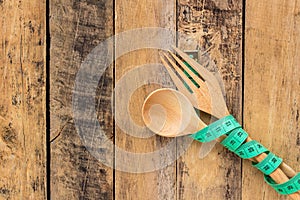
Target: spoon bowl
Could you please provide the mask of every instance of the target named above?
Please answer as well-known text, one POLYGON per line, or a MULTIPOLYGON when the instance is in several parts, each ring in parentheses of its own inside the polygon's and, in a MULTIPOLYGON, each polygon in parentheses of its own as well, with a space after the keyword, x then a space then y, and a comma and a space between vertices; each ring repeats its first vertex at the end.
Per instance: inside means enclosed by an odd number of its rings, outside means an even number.
POLYGON ((206 126, 197 115, 192 105, 185 95, 173 89, 166 88, 156 90, 149 94, 149 95, 144 102, 142 109, 142 116, 145 123, 148 128, 157 134, 166 137, 173 137, 191 134, 205 127, 206 126))

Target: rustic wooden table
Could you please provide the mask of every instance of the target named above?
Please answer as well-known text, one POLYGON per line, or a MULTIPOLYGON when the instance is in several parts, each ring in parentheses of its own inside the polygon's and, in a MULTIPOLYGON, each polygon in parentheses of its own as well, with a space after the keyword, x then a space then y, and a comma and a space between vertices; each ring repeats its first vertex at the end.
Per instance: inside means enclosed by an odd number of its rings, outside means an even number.
MULTIPOLYGON (((300 2, 296 0, 279 1, 255 0, 251 1, 197 0, 66 0, 32 0, 28 1, 0 0, 0 87, 1 91, 0 108, 0 199, 119 199, 188 199, 287 199, 278 194, 263 181, 263 176, 246 161, 242 161, 236 156, 218 145, 203 159, 199 159, 200 144, 194 141, 184 154, 166 167, 145 173, 130 173, 119 169, 126 161, 125 157, 120 157, 114 149, 102 149, 99 155, 111 158, 114 169, 102 163, 92 155, 78 134, 73 115, 72 98, 76 76, 81 65, 94 48, 111 36, 138 28, 159 27, 178 33, 171 35, 165 45, 175 44, 183 50, 194 50, 199 49, 210 58, 208 62, 215 64, 218 68, 225 86, 227 102, 231 112, 251 135, 282 158, 295 169, 299 171, 300 129, 299 125, 300 89, 300 2)), ((140 65, 159 62, 158 50, 145 48, 130 52, 116 59, 106 70, 99 82, 95 97, 98 120, 107 137, 119 148, 133 153, 152 152, 160 149, 168 144, 172 140, 156 136, 145 138, 137 138, 127 133, 116 124, 112 110, 112 92, 123 76, 140 65)), ((149 83, 138 88, 132 95, 128 105, 130 116, 135 124, 142 126, 141 109, 144 98, 151 92, 161 86, 149 83)), ((153 73, 157 75, 155 80, 172 85, 169 76, 158 68, 149 68, 145 71, 136 74, 153 73)), ((176 140, 168 155, 162 153, 157 159, 162 162, 178 152, 182 144, 176 140)), ((123 40, 115 39, 109 45, 116 52, 111 55, 113 61, 123 40)), ((126 95, 126 88, 135 83, 136 79, 132 79, 121 85, 125 88, 122 92, 126 95)), ((136 166, 136 170, 143 171, 142 166, 136 166)), ((156 165, 155 161, 149 161, 149 165, 156 165)), ((136 41, 128 41, 129 46, 136 41)))

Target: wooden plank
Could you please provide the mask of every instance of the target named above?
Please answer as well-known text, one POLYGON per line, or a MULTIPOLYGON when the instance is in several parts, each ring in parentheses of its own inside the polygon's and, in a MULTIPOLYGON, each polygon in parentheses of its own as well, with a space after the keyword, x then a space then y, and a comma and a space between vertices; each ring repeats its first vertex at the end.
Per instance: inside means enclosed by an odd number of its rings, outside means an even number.
MULTIPOLYGON (((157 84, 151 84, 150 81, 144 85, 140 85, 136 82, 146 80, 151 76, 154 82, 162 81, 170 84, 170 79, 166 72, 159 69, 156 63, 160 63, 158 51, 156 50, 147 49, 147 44, 151 43, 152 39, 156 39, 156 45, 163 44, 167 46, 175 43, 175 34, 171 35, 165 40, 159 36, 159 30, 157 35, 151 31, 146 29, 146 27, 160 27, 175 32, 175 0, 153 0, 149 1, 145 0, 134 0, 130 1, 116 0, 114 5, 116 6, 115 13, 116 17, 115 24, 116 35, 124 35, 124 31, 132 31, 130 39, 125 41, 122 36, 116 39, 116 52, 123 51, 125 47, 132 47, 136 45, 142 45, 141 49, 135 51, 131 51, 116 60, 115 77, 116 87, 120 84, 123 89, 121 94, 115 98, 126 102, 122 107, 116 100, 116 113, 129 109, 129 116, 125 116, 120 120, 125 120, 131 116, 133 125, 127 123, 127 129, 118 127, 118 120, 116 120, 116 136, 115 143, 117 147, 126 151, 131 155, 135 155, 139 156, 143 153, 152 153, 163 148, 173 140, 156 136, 152 136, 150 131, 138 132, 131 131, 133 126, 144 126, 142 119, 141 112, 142 105, 145 98, 151 91, 161 87, 157 84), (129 95, 129 88, 133 88, 133 92, 130 101, 122 100, 122 97, 129 95), (136 71, 135 75, 131 76, 141 65, 153 63, 155 64, 146 66, 140 71, 136 71), (150 134, 149 138, 140 138, 144 132, 146 135, 150 134), (124 79, 127 80, 121 84, 120 81, 124 79), (135 137, 131 134, 140 134, 135 137), (135 30, 138 28, 143 28, 145 29, 135 30), (126 79, 126 77, 133 77, 130 79, 126 79), (144 37, 140 37, 142 33, 144 37)), ((159 155, 152 160, 149 155, 135 159, 132 157, 123 157, 117 151, 115 161, 116 169, 120 168, 124 163, 128 165, 128 169, 115 171, 115 199, 176 199, 176 170, 175 163, 169 165, 162 169, 156 170, 155 166, 160 166, 168 159, 175 155, 176 151, 176 142, 169 150, 168 155, 163 154, 159 155), (138 163, 134 167, 132 163, 138 163), (144 170, 148 170, 147 174, 144 170)))
POLYGON ((46 199, 47 195, 46 172, 46 111, 45 74, 46 76, 45 52, 46 48, 45 27, 46 5, 44 0, 20 1, 13 0, 11 1, 2 0, 0 3, 0 11, 1 15, 0 28, 1 32, 0 39, 0 88, 1 92, 0 99, 0 172, 1 176, 0 183, 0 199, 46 199))
MULTIPOLYGON (((295 0, 281 1, 277 0, 273 2, 256 0, 254 1, 247 1, 246 7, 245 58, 245 99, 244 116, 245 128, 251 135, 255 139, 262 143, 274 153, 283 158, 292 167, 299 172, 300 147, 299 130, 300 86, 300 69, 299 65, 300 57, 300 2, 295 0)), ((287 199, 287 197, 280 196, 270 187, 264 183, 262 174, 251 167, 248 162, 244 164, 243 173, 243 199, 253 199, 254 192, 257 199, 287 199)))
MULTIPOLYGON (((199 62, 207 66, 212 72, 219 71, 226 93, 226 101, 230 112, 242 123, 242 5, 242 1, 232 1, 212 0, 200 1, 178 0, 178 29, 180 36, 178 39, 178 46, 183 50, 199 50, 199 62)), ((201 144, 197 142, 193 142, 191 146, 178 162, 177 193, 177 199, 241 199, 241 160, 218 143, 214 148, 207 156, 202 159, 199 158, 201 144)))
MULTIPOLYGON (((113 2, 109 0, 94 0, 70 1, 50 0, 50 11, 51 19, 50 23, 51 33, 50 93, 51 131, 51 199, 113 199, 113 169, 105 165, 97 159, 87 149, 86 143, 80 138, 75 126, 72 105, 72 98, 76 76, 82 63, 94 48, 113 34, 113 2)), ((89 87, 84 91, 79 91, 79 95, 84 95, 86 91, 91 97, 95 97, 98 117, 103 129, 109 137, 113 137, 113 126, 110 100, 113 83, 112 80, 112 68, 108 68, 103 76, 99 81, 99 85, 97 93, 88 93, 89 87)), ((102 154, 108 157, 113 157, 113 152, 109 149, 102 149, 102 154)), ((86 120, 86 126, 89 126, 89 115, 82 115, 83 119, 86 120)), ((89 132, 87 136, 94 133, 89 132)), ((96 74, 101 72, 93 72, 96 74)))

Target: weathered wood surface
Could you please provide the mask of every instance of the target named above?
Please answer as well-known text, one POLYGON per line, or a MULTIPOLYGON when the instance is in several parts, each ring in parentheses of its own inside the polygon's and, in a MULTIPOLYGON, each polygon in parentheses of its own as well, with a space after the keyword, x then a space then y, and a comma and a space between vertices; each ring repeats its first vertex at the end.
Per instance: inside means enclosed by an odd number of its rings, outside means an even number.
MULTIPOLYGON (((79 95, 88 95, 95 98, 95 107, 100 124, 110 142, 115 144, 116 149, 100 149, 98 155, 112 159, 114 168, 105 165, 91 154, 87 148, 95 147, 99 139, 91 132, 85 136, 89 144, 84 143, 75 127, 72 106, 72 97, 76 77, 81 64, 95 47, 112 35, 139 28, 154 27, 164 28, 173 32, 178 30, 179 35, 171 34, 169 40, 157 40, 156 44, 166 47, 177 43, 180 49, 187 50, 199 49, 202 53, 201 60, 213 71, 219 71, 225 87, 227 104, 231 112, 241 123, 244 119, 245 128, 253 138, 259 141, 282 158, 298 172, 300 140, 299 134, 300 70, 300 2, 295 0, 281 1, 247 1, 245 6, 242 1, 206 0, 202 1, 182 0, 136 0, 128 1, 114 0, 50 1, 50 75, 50 141, 51 159, 50 186, 46 182, 46 64, 45 57, 46 35, 45 31, 46 13, 46 1, 16 1, 0 0, 1 29, 0 44, 0 90, 0 199, 47 199, 47 191, 51 190, 51 199, 251 199, 288 199, 279 195, 263 181, 263 175, 252 167, 249 161, 242 162, 234 155, 218 144, 203 160, 199 159, 200 143, 194 142, 180 159, 175 159, 182 144, 180 139, 172 146, 153 160, 148 160, 141 157, 135 160, 130 160, 117 152, 121 149, 132 154, 150 153, 172 144, 173 140, 152 135, 149 130, 143 130, 145 135, 129 131, 135 126, 126 122, 127 130, 120 126, 120 119, 112 119, 122 110, 128 110, 133 124, 143 127, 141 107, 145 97, 153 90, 161 87, 158 83, 173 87, 169 76, 159 66, 158 50, 143 48, 121 56, 105 71, 104 75, 99 81, 96 93, 91 93, 89 87, 79 95), (112 91, 121 85, 123 91, 115 95, 125 102, 130 88, 135 87, 127 107, 117 105, 114 113, 111 108, 113 103, 112 91), (244 75, 242 69, 242 11, 244 5, 246 10, 245 33, 245 58, 244 75), (174 159, 167 167, 160 168, 168 159, 174 159), (139 85, 147 76, 152 78, 144 85, 139 85), (121 170, 124 164, 128 164, 127 172, 121 170), (145 168, 148 173, 132 173, 133 171, 142 172, 145 168), (242 98, 243 88, 244 82, 244 103, 242 98), (144 71, 133 71, 139 67, 144 71), (140 65, 155 63, 147 66, 140 65)), ((137 34, 128 41, 124 41, 122 37, 118 37, 110 44, 116 55, 126 47, 141 43, 147 45, 160 34, 147 30, 144 38, 140 42, 137 34)), ((92 126, 89 116, 83 115, 87 126, 92 126)))
MULTIPOLYGON (((231 113, 242 123, 242 5, 242 1, 236 1, 230 2, 220 0, 192 1, 178 0, 178 30, 180 34, 178 41, 179 48, 183 50, 199 50, 199 62, 206 66, 212 71, 219 71, 226 93, 226 99, 227 105, 231 113)), ((178 162, 177 172, 177 199, 240 199, 242 190, 241 185, 241 162, 239 158, 225 149, 222 145, 217 144, 209 154, 201 160, 199 155, 201 144, 198 142, 194 142, 191 146, 178 162)))
MULTIPOLYGON (((113 198, 113 170, 104 165, 91 155, 86 146, 80 138, 74 124, 72 105, 72 98, 76 75, 79 69, 81 64, 90 52, 105 39, 113 34, 113 2, 110 0, 92 1, 88 0, 78 1, 66 0, 68 1, 52 0, 50 2, 51 51, 50 70, 50 108, 51 148, 51 199, 101 199, 105 200, 113 198)), ((107 134, 111 137, 113 129, 112 114, 110 108, 110 97, 112 89, 112 68, 106 70, 105 77, 98 81, 102 89, 96 94, 91 93, 87 95, 94 95, 97 100, 97 104, 95 108, 102 107, 98 114, 99 118, 104 122, 101 126, 105 128, 107 134)), ((105 151, 109 157, 113 157, 113 152, 109 151, 105 151)), ((88 126, 89 119, 87 116, 86 121, 88 126)), ((84 91, 79 91, 84 95, 84 91)))
MULTIPOLYGON (((174 32, 168 39, 158 38, 152 31, 148 30, 144 33, 138 30, 134 32, 129 40, 125 40, 121 38, 115 40, 116 52, 116 57, 125 45, 144 44, 139 50, 133 51, 117 59, 115 67, 116 86, 121 85, 120 80, 132 77, 126 81, 120 86, 123 87, 122 93, 129 93, 129 88, 133 88, 134 92, 128 102, 125 102, 124 106, 116 105, 116 114, 127 109, 127 103, 129 106, 129 113, 133 121, 131 124, 127 123, 127 129, 121 129, 118 125, 118 119, 115 123, 116 129, 115 142, 116 146, 126 151, 130 152, 130 155, 145 153, 151 153, 161 149, 173 140, 151 135, 151 131, 137 132, 138 136, 133 136, 129 129, 134 125, 144 127, 141 114, 141 110, 144 99, 150 92, 160 87, 158 84, 153 84, 149 83, 145 85, 139 85, 139 82, 150 79, 157 83, 161 80, 170 85, 170 80, 166 72, 158 68, 159 58, 158 50, 147 49, 149 44, 152 43, 158 46, 162 45, 166 48, 168 45, 175 44, 176 12, 175 13, 176 4, 175 0, 153 0, 149 1, 141 0, 126 1, 118 0, 114 2, 116 6, 115 15, 115 26, 116 34, 121 34, 125 31, 149 27, 159 27, 167 29, 174 32), (154 65, 144 67, 142 71, 135 73, 135 76, 131 76, 133 69, 141 69, 141 65, 154 63, 154 65), (148 134, 149 138, 140 138, 146 136, 141 133, 148 134), (138 40, 139 36, 143 36, 142 40, 138 40), (155 39, 158 41, 146 43, 155 39)), ((176 161, 163 169, 155 170, 157 166, 176 155, 176 142, 170 147, 167 155, 163 154, 157 156, 153 161, 149 155, 145 155, 138 159, 130 159, 123 157, 116 153, 115 163, 117 169, 125 163, 129 165, 131 173, 117 170, 115 174, 115 199, 176 199, 176 161), (134 168, 131 164, 136 162, 138 163, 135 168, 136 172, 148 169, 149 173, 132 173, 134 168)), ((124 94, 120 94, 115 97, 124 101, 124 94)), ((129 116, 125 116, 120 120, 127 120, 129 116)))
MULTIPOLYGON (((245 128, 251 135, 255 139, 262 143, 274 153, 283 158, 292 167, 299 172, 300 147, 299 126, 300 88, 300 2, 295 0, 283 1, 267 1, 256 0, 254 1, 247 1, 246 8, 245 52, 245 85, 244 116, 245 128)), ((287 199, 287 197, 279 196, 274 190, 264 183, 262 174, 249 165, 249 161, 243 164, 243 199, 253 199, 253 194, 256 194, 256 199, 287 199)))
POLYGON ((6 1, 0 0, 0 28, 1 32, 0 37, 0 133, 0 199, 46 199, 46 193, 46 106, 45 75, 46 77, 45 50, 46 41, 45 32, 45 12, 46 6, 45 1, 41 0, 23 1, 6 1))

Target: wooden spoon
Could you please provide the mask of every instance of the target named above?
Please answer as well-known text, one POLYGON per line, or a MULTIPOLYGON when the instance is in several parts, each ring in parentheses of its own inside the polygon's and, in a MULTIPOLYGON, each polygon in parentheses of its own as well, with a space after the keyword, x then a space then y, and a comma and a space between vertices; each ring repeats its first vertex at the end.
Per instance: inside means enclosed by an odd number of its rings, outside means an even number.
MULTIPOLYGON (((175 137, 187 135, 192 134, 208 126, 199 118, 194 109, 192 105, 185 95, 176 90, 169 88, 161 88, 163 89, 158 89, 149 94, 144 103, 142 109, 142 116, 145 123, 147 127, 155 133, 161 136, 168 137, 175 137)), ((222 136, 216 139, 217 142, 220 142, 227 137, 226 136, 222 136)))
POLYGON ((148 128, 157 134, 166 137, 175 137, 190 134, 202 129, 207 126, 197 115, 192 105, 188 99, 181 93, 173 89, 165 88, 156 90, 149 95, 144 102, 142 109, 142 116, 145 123, 148 128))

